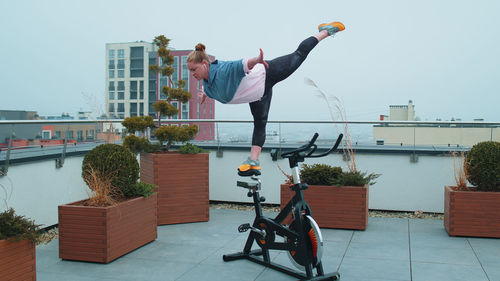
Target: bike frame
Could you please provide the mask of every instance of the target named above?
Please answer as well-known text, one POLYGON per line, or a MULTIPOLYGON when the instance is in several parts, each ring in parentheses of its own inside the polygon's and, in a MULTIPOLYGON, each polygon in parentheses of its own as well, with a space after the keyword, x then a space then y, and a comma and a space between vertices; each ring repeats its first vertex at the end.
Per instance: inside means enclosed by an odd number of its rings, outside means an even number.
POLYGON ((320 157, 326 155, 335 149, 340 142, 342 135, 340 135, 335 146, 326 153, 315 156, 311 156, 316 149, 315 141, 318 136, 316 133, 309 144, 289 153, 295 153, 289 157, 290 168, 292 169, 293 183, 290 188, 296 193, 274 219, 269 218, 264 216, 261 203, 262 200, 260 195, 261 185, 260 179, 253 177, 251 178, 258 182, 254 185, 238 181, 238 185, 249 189, 253 198, 255 209, 255 218, 253 224, 253 229, 257 229, 261 232, 251 231, 245 244, 243 251, 223 256, 224 261, 230 261, 240 259, 246 259, 303 280, 337 280, 340 275, 336 272, 325 275, 321 261, 315 266, 318 275, 313 275, 313 266, 314 258, 312 255, 312 250, 307 248, 309 244, 304 240, 308 237, 304 230, 304 219, 306 215, 312 216, 310 207, 304 199, 303 190, 307 189, 307 184, 301 183, 299 171, 298 163, 303 162, 305 157, 320 157), (275 263, 270 260, 269 249, 276 250, 292 251, 296 250, 306 254, 305 260, 306 264, 305 269, 305 274, 287 267, 275 263), (283 226, 283 221, 287 218, 289 214, 292 214, 294 221, 298 224, 296 228, 299 231, 293 231, 287 226, 283 226), (290 242, 276 242, 274 235, 290 238, 290 242), (256 242, 261 249, 251 251, 254 242, 256 242), (307 154, 302 152, 312 147, 312 150, 307 154), (271 235, 270 241, 264 239, 267 235, 271 235), (264 233, 260 229, 270 230, 264 233))

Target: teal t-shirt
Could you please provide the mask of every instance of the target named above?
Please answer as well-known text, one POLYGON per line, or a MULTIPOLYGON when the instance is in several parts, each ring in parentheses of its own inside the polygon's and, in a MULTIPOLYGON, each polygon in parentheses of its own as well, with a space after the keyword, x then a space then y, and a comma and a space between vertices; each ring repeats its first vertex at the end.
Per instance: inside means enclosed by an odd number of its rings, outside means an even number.
POLYGON ((245 75, 243 67, 242 60, 234 61, 220 61, 216 60, 210 64, 208 81, 204 79, 203 81, 204 91, 207 96, 222 103, 226 103, 232 100, 241 81, 245 75))

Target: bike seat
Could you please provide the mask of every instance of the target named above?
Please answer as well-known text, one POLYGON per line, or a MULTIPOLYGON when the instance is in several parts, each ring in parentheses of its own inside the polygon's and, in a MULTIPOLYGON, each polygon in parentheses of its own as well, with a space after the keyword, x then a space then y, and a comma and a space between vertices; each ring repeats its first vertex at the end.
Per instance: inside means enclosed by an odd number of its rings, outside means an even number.
POLYGON ((258 188, 258 183, 251 183, 247 182, 237 181, 237 186, 249 189, 253 189, 258 188))

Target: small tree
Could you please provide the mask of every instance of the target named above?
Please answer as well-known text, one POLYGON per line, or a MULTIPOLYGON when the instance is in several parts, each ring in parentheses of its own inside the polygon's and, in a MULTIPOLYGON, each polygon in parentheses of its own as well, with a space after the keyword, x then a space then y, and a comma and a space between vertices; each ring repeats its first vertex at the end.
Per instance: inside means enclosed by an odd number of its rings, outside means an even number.
POLYGON ((153 151, 154 149, 153 145, 145 137, 145 133, 147 128, 155 129, 155 125, 152 116, 134 116, 132 117, 127 117, 122 123, 123 126, 126 127, 128 135, 124 138, 123 146, 127 147, 129 150, 135 154, 137 154, 144 151, 149 152, 153 151), (142 138, 135 136, 135 132, 142 132, 142 138))
POLYGON ((198 127, 195 125, 185 125, 180 127, 173 125, 161 126, 161 117, 164 116, 170 117, 178 114, 178 108, 172 105, 172 101, 176 100, 182 103, 188 102, 191 97, 190 91, 183 90, 187 83, 183 80, 173 81, 171 77, 175 70, 172 66, 174 62, 174 58, 170 53, 168 47, 170 40, 163 35, 158 35, 153 41, 157 48, 160 59, 159 65, 150 65, 150 70, 154 73, 168 78, 169 85, 163 85, 161 91, 167 99, 154 102, 153 106, 158 115, 158 127, 153 134, 159 140, 162 145, 166 142, 165 149, 168 150, 174 141, 188 141, 194 138, 198 131, 198 127))

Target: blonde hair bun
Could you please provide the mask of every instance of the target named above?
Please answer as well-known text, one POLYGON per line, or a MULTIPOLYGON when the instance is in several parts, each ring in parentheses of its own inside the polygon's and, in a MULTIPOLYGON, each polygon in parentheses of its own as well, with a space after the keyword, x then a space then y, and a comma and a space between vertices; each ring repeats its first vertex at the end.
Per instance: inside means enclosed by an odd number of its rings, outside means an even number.
POLYGON ((205 51, 206 48, 204 44, 200 43, 199 43, 195 46, 195 50, 198 51, 206 52, 205 51))
POLYGON ((188 55, 187 62, 201 63, 204 61, 206 61, 210 63, 211 60, 209 56, 206 54, 205 49, 205 45, 201 43, 199 43, 195 46, 195 50, 193 51, 188 55))

